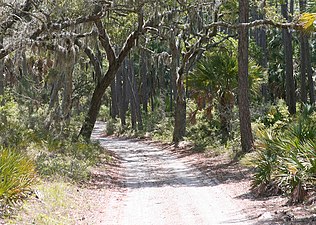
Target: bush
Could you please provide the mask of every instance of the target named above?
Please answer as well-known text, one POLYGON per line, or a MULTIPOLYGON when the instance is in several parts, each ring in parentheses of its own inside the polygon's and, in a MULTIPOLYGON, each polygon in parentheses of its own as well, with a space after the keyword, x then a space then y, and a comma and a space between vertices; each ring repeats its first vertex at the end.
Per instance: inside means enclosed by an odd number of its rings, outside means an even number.
POLYGON ((100 160, 100 156, 103 150, 103 149, 99 144, 86 142, 82 140, 80 141, 74 142, 67 140, 62 141, 60 140, 54 140, 46 143, 42 148, 41 153, 36 155, 36 163, 37 169, 39 174, 45 177, 58 176, 66 177, 73 181, 78 182, 86 181, 90 177, 90 173, 89 168, 97 164, 100 160))
POLYGON ((31 192, 31 187, 36 181, 36 174, 34 162, 27 157, 23 154, 13 149, 8 148, 4 148, 0 150, 0 214, 5 212, 10 211, 11 207, 18 203, 22 199, 28 196, 31 192))
POLYGON ((257 144, 257 149, 258 153, 254 160, 254 164, 256 167, 256 171, 253 180, 253 187, 261 194, 267 191, 271 193, 271 189, 277 190, 289 196, 290 196, 290 203, 295 203, 302 202, 307 195, 308 190, 313 189, 316 182, 316 118, 312 109, 308 106, 304 106, 301 115, 289 125, 285 131, 281 133, 269 129, 261 130, 259 133, 259 141, 257 144))
POLYGON ((265 116, 261 119, 261 121, 265 126, 270 127, 275 130, 284 128, 291 120, 289 112, 285 102, 283 99, 279 99, 281 100, 278 100, 276 105, 271 105, 267 111, 265 116))

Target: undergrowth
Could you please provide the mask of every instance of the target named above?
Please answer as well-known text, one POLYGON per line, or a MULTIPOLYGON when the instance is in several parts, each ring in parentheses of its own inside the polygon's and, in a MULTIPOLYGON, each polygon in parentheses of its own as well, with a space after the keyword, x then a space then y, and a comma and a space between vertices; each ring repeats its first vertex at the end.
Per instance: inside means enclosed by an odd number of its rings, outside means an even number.
POLYGON ((10 216, 15 209, 21 205, 22 200, 29 196, 33 191, 33 186, 36 181, 43 180, 53 180, 57 177, 62 177, 65 181, 73 183, 81 183, 87 181, 90 177, 90 171, 91 167, 96 166, 100 161, 100 157, 104 152, 103 148, 97 143, 90 142, 77 138, 78 128, 81 123, 78 118, 72 119, 69 124, 59 124, 61 129, 52 131, 45 128, 45 109, 39 109, 37 113, 32 113, 31 119, 39 122, 30 126, 30 117, 25 115, 26 107, 7 97, 5 104, 0 107, 0 147, 0 186, 0 217, 10 216))
POLYGON ((45 224, 49 225, 54 224, 59 225, 76 224, 76 218, 72 215, 72 211, 78 207, 75 202, 77 191, 76 186, 62 180, 63 179, 58 179, 54 181, 47 181, 40 183, 34 187, 36 190, 31 197, 30 201, 24 202, 22 205, 19 213, 11 217, 6 219, 6 224, 45 224))
MULTIPOLYGON (((293 204, 302 202, 308 198, 308 192, 315 191, 316 177, 316 118, 315 107, 307 105, 302 107, 301 113, 297 117, 285 120, 290 122, 285 123, 279 120, 271 120, 274 122, 266 124, 266 126, 259 128, 257 132, 258 140, 256 144, 256 152, 252 154, 252 165, 256 168, 253 180, 253 188, 259 195, 270 194, 284 194, 289 196, 289 203, 293 204)), ((278 118, 284 120, 282 116, 278 118)))
POLYGON ((0 217, 11 213, 15 206, 28 196, 31 192, 31 187, 37 180, 37 176, 35 164, 32 160, 23 153, 11 148, 2 148, 0 151, 0 217))

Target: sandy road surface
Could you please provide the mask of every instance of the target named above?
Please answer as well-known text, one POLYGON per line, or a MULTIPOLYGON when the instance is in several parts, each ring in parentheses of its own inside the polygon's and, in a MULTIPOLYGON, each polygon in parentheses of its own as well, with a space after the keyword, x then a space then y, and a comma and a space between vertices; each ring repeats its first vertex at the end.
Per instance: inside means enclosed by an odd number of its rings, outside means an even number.
POLYGON ((178 158, 169 151, 130 140, 123 140, 112 138, 105 138, 100 136, 102 129, 102 124, 97 123, 94 130, 93 138, 99 140, 103 146, 114 152, 121 158, 122 174, 122 187, 113 191, 105 208, 105 214, 100 224, 119 225, 147 225, 151 224, 172 225, 190 225, 201 224, 205 225, 220 224, 253 224, 253 222, 242 213, 243 207, 238 201, 231 197, 223 190, 215 179, 210 179, 205 176, 188 162, 178 158))

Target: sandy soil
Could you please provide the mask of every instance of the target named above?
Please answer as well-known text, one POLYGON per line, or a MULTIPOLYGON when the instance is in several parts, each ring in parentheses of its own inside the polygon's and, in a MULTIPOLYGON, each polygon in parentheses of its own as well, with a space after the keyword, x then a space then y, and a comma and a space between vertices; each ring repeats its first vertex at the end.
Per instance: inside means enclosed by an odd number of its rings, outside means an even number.
MULTIPOLYGON (((76 206, 68 210, 69 217, 74 225, 95 225, 99 224, 114 225, 182 225, 251 224, 316 224, 316 207, 312 205, 286 206, 286 199, 278 196, 266 198, 259 198, 250 193, 251 171, 230 160, 226 155, 212 156, 202 153, 193 152, 189 144, 184 142, 177 147, 148 140, 126 140, 113 137, 103 137, 104 124, 97 122, 93 134, 93 139, 100 141, 112 158, 110 162, 105 159, 99 166, 92 171, 92 179, 87 183, 72 187, 70 191, 72 201, 76 201, 76 206)), ((34 199, 34 210, 41 205, 38 199, 34 199)), ((31 224, 28 219, 24 224, 31 224)), ((6 223, 0 220, 0 224, 6 223)), ((32 218, 32 214, 27 216, 32 218)))
MULTIPOLYGON (((112 172, 108 171, 116 181, 112 185, 111 191, 107 193, 107 199, 105 207, 95 224, 127 225, 154 224, 169 224, 180 225, 191 224, 307 224, 306 220, 300 223, 298 219, 294 222, 293 210, 284 206, 286 200, 280 197, 257 199, 249 192, 250 182, 250 172, 222 156, 210 158, 202 154, 193 154, 186 146, 178 148, 149 141, 127 140, 110 137, 102 137, 102 124, 97 124, 94 131, 93 138, 99 140, 115 157, 119 166, 112 172)), ((306 218, 305 211, 301 206, 300 216, 306 218)), ((308 224, 313 224, 312 219, 308 224)))

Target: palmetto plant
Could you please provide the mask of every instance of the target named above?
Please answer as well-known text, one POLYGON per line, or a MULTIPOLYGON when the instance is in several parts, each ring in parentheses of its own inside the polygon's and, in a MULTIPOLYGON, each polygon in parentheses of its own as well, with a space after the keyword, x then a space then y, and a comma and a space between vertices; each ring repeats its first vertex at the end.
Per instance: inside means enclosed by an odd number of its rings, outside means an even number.
MULTIPOLYGON (((237 86, 237 81, 238 67, 237 58, 232 56, 228 51, 223 50, 219 52, 207 52, 204 57, 197 65, 196 69, 189 77, 189 82, 191 87, 198 92, 199 97, 203 96, 207 99, 216 99, 218 103, 217 110, 218 108, 221 124, 221 131, 224 142, 228 137, 230 129, 230 122, 232 113, 232 109, 234 105, 235 93, 237 86)), ((209 105, 213 105, 213 102, 210 102, 209 105)))
POLYGON ((274 132, 267 130, 262 130, 259 136, 259 142, 257 149, 260 155, 255 159, 256 171, 253 180, 253 187, 262 192, 266 191, 266 188, 260 188, 269 186, 282 191, 284 193, 290 195, 290 203, 302 202, 305 198, 309 189, 314 189, 316 182, 316 128, 314 114, 313 115, 314 108, 309 106, 304 106, 301 115, 293 122, 288 127, 282 134, 278 133, 278 137, 274 132))
POLYGON ((10 207, 26 196, 31 192, 31 185, 35 183, 36 179, 36 175, 35 166, 33 162, 28 157, 17 151, 9 148, 0 149, 0 213, 10 209, 10 207))
MULTIPOLYGON (((206 52, 203 59, 199 61, 195 70, 189 75, 188 80, 190 86, 195 94, 196 100, 198 103, 202 100, 208 105, 207 109, 212 109, 216 101, 217 103, 217 108, 221 125, 221 129, 223 141, 225 142, 229 136, 231 128, 230 122, 232 118, 232 110, 235 103, 238 83, 238 64, 236 52, 230 49, 236 49, 236 44, 232 39, 228 44, 212 52, 206 52), (207 101, 212 101, 207 103, 207 101)), ((262 73, 261 68, 254 63, 254 61, 250 60, 249 69, 249 74, 250 84, 254 87, 262 73)), ((209 114, 212 110, 208 110, 209 114)))

